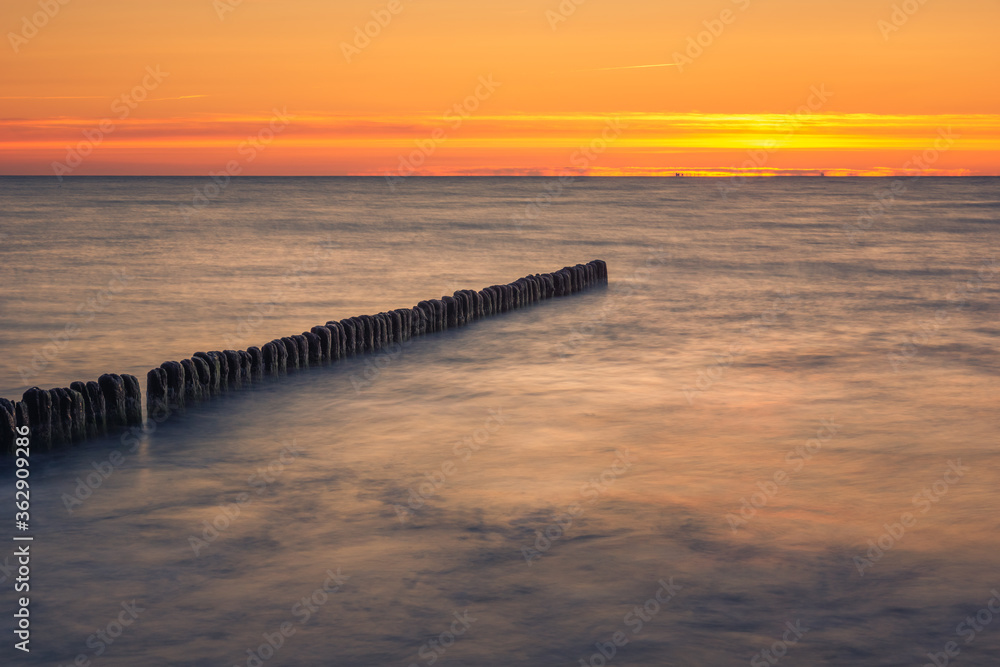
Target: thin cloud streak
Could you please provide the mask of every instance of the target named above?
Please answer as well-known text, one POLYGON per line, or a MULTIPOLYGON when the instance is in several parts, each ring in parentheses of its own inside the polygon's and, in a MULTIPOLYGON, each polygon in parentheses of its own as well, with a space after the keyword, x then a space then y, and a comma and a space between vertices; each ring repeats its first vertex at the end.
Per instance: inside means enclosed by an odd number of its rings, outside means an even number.
POLYGON ((174 97, 155 98, 151 98, 150 101, 159 101, 180 100, 185 99, 206 98, 211 96, 204 94, 198 94, 196 95, 186 95, 174 97))
POLYGON ((46 100, 50 99, 55 100, 82 99, 106 99, 100 96, 2 96, 0 99, 7 100, 46 100))
MULTIPOLYGON (((678 66, 676 63, 665 63, 661 64, 636 65, 632 66, 622 66, 577 70, 572 70, 569 72, 585 72, 608 71, 617 70, 638 69, 668 67, 678 66)), ((556 74, 560 72, 552 72, 556 74)))
MULTIPOLYGON (((108 99, 107 97, 101 96, 0 96, 0 100, 67 100, 100 99, 108 99)), ((175 100, 199 98, 205 98, 210 96, 203 94, 196 95, 186 95, 174 97, 152 98, 148 101, 158 101, 175 100)))

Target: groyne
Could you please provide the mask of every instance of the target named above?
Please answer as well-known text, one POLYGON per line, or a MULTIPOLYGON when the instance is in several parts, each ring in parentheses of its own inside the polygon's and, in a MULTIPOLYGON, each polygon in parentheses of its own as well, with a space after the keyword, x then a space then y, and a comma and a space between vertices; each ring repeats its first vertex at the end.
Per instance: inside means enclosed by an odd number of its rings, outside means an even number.
MULTIPOLYGON (((479 290, 460 290, 449 296, 422 301, 412 307, 330 321, 309 330, 243 350, 196 352, 191 358, 165 362, 147 373, 145 398, 147 416, 168 416, 219 395, 247 388, 276 376, 331 364, 349 357, 370 353, 421 336, 466 325, 472 322, 553 298, 568 296, 608 281, 607 266, 602 259, 548 273, 525 276, 507 284, 490 286, 479 290)), ((18 402, 0 398, 0 450, 13 454, 18 427, 29 426, 31 446, 36 450, 77 442, 143 424, 143 397, 138 378, 130 374, 102 374, 97 381, 75 382, 68 387, 51 389, 29 388, 18 402)))

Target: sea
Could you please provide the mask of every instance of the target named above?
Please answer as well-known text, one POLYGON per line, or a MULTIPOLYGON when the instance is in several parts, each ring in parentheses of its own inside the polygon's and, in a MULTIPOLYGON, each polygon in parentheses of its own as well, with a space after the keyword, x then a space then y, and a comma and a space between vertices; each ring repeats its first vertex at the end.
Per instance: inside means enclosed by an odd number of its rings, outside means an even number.
POLYGON ((200 351, 242 349, 352 315, 371 314, 601 258, 608 264, 609 284, 228 394, 146 427, 30 455, 30 527, 15 529, 15 469, 8 459, 0 468, 4 664, 145 667, 475 666, 1000 665, 1000 179, 994 178, 384 178, 0 177, 0 396, 17 400, 29 386, 62 387, 110 372, 136 374, 200 351), (19 597, 30 597, 30 654, 14 648, 19 597), (20 572, 15 550, 30 544, 30 575, 20 572))

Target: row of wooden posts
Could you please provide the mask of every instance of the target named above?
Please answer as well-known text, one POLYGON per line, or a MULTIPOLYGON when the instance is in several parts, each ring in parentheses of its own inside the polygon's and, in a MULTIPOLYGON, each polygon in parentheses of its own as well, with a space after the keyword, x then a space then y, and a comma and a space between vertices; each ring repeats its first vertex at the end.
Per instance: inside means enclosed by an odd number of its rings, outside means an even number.
MULTIPOLYGON (((148 416, 170 414, 220 394, 248 387, 269 377, 329 363, 352 356, 376 351, 418 336, 453 328, 544 300, 572 294, 608 281, 606 263, 600 259, 552 272, 527 276, 505 285, 495 285, 479 290, 460 290, 449 296, 420 302, 414 307, 332 321, 307 331, 243 350, 199 352, 187 360, 166 362, 147 373, 146 405, 148 416)), ((130 375, 104 374, 95 382, 73 382, 70 387, 45 390, 32 386, 17 403, 0 397, 0 449, 13 453, 17 427, 29 426, 32 448, 44 448, 74 442, 143 424, 142 395, 137 377, 130 375)))

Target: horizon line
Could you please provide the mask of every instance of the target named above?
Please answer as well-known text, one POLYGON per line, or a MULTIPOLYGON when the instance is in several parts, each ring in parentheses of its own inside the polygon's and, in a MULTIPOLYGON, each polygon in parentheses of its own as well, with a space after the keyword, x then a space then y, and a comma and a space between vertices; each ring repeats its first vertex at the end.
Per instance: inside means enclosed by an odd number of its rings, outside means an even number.
MULTIPOLYGON (((647 178, 651 179, 700 178, 716 179, 721 178, 835 178, 839 179, 858 178, 1000 178, 1000 173, 992 174, 929 174, 915 173, 839 174, 813 173, 790 174, 731 173, 701 172, 692 170, 660 174, 480 174, 415 174, 403 177, 389 175, 390 178, 406 180, 414 178, 569 178, 577 179, 588 178, 647 178)), ((248 175, 232 175, 231 179, 276 178, 358 178, 385 179, 387 175, 371 174, 258 174, 248 175)), ((202 174, 78 174, 61 176, 61 180, 100 178, 180 178, 203 179, 211 176, 202 174)), ((0 178, 57 178, 51 174, 0 174, 0 178)))

